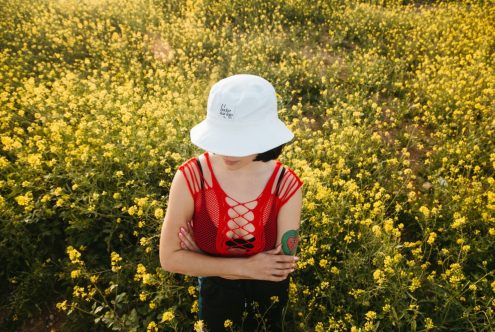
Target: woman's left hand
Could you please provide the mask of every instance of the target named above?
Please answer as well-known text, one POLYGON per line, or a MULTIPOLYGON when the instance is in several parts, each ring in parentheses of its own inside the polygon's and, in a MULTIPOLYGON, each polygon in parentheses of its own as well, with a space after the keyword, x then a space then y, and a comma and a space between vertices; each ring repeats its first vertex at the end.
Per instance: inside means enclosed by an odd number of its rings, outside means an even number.
POLYGON ((189 221, 186 228, 182 227, 181 226, 180 231, 178 235, 179 237, 181 248, 185 250, 188 250, 200 253, 201 252, 202 252, 196 244, 193 238, 192 233, 192 221, 189 221))

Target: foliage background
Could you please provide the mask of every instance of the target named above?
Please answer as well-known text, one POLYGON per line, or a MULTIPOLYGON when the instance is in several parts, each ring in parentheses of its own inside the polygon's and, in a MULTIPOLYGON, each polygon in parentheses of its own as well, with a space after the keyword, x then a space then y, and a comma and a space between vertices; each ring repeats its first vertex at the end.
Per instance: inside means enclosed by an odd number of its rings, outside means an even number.
POLYGON ((171 179, 178 165, 199 152, 189 143, 189 128, 203 118, 209 88, 215 81, 235 73, 253 73, 269 79, 278 91, 280 115, 296 134, 296 140, 285 149, 282 161, 295 169, 305 183, 305 193, 299 267, 291 282, 291 302, 286 315, 287 330, 489 331, 494 329, 495 289, 495 149, 495 7, 493 1, 278 1, 103 0, 1 1, 0 26, 0 326, 2 330, 24 330, 31 319, 58 312, 67 317, 52 330, 200 330, 197 318, 197 293, 194 279, 162 272, 158 259, 158 238, 171 179))

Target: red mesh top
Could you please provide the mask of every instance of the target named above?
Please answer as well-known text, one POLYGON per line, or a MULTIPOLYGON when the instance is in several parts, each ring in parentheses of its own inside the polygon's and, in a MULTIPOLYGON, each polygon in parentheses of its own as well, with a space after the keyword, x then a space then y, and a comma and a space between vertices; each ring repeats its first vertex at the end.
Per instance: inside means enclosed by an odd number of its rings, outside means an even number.
POLYGON ((203 167, 199 167, 197 158, 192 158, 179 167, 185 177, 194 201, 193 232, 195 242, 201 250, 211 255, 230 256, 250 255, 275 248, 277 234, 277 218, 279 210, 293 195, 303 183, 292 170, 285 167, 278 161, 273 172, 260 195, 256 199, 246 202, 239 202, 226 194, 220 186, 213 172, 208 153, 205 151, 204 155, 212 183, 208 183, 204 174, 203 167))

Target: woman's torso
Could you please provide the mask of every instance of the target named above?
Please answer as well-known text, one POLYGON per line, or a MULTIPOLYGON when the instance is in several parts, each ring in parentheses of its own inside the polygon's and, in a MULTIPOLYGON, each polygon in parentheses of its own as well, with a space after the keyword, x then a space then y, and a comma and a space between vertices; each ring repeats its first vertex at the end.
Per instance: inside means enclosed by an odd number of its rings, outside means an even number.
POLYGON ((250 255, 271 249, 275 246, 277 234, 277 218, 279 209, 302 184, 298 177, 289 169, 282 166, 280 162, 274 161, 262 165, 259 172, 250 177, 242 177, 232 178, 236 173, 221 172, 221 167, 215 167, 215 160, 207 152, 198 158, 191 159, 179 168, 184 174, 194 201, 193 232, 196 243, 201 250, 211 255, 229 256, 250 255), (249 184, 249 188, 243 187, 249 184))

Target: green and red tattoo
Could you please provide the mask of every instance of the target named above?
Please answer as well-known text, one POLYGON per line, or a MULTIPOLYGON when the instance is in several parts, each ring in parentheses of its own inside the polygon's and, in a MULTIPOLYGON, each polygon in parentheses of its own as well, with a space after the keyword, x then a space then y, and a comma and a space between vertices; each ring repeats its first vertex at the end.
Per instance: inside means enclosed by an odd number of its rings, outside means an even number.
POLYGON ((295 255, 297 248, 298 243, 299 241, 298 230, 289 230, 283 234, 281 241, 282 245, 282 252, 286 255, 295 255))

